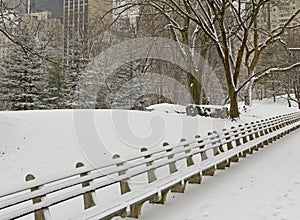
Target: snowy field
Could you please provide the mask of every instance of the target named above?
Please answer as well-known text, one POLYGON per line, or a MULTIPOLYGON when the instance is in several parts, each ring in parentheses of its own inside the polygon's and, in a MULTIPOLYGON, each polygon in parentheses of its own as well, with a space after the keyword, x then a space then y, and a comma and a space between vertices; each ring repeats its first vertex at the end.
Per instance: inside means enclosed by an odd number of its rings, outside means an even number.
MULTIPOLYGON (((256 102, 246 110, 241 109, 241 118, 235 122, 227 119, 211 119, 199 116, 193 117, 175 113, 183 110, 183 106, 175 106, 163 105, 152 112, 105 110, 86 111, 72 110, 13 112, 0 112, 0 166, 1 172, 0 187, 0 195, 23 186, 25 182, 24 177, 29 173, 34 174, 37 180, 52 180, 74 170, 76 162, 82 162, 88 166, 98 166, 109 161, 114 154, 118 154, 125 159, 131 158, 140 152, 141 147, 154 148, 165 142, 176 145, 182 137, 191 140, 197 135, 206 136, 208 131, 215 130, 219 131, 224 128, 281 114, 298 111, 296 107, 288 108, 286 100, 282 99, 275 104, 267 100, 260 102, 256 102), (168 114, 164 111, 167 107, 171 108, 168 114)), ((231 167, 224 172, 218 172, 215 178, 205 178, 202 185, 193 186, 189 185, 185 194, 170 194, 165 206, 154 206, 148 204, 144 207, 141 219, 222 219, 276 219, 300 219, 296 207, 300 207, 299 199, 300 195, 300 171, 297 165, 297 156, 300 150, 297 146, 299 131, 265 149, 231 167)), ((58 206, 53 207, 53 219, 62 220, 80 211, 82 205, 79 199, 65 204, 63 208, 58 206)), ((22 219, 33 219, 29 216, 22 219)))
POLYGON ((202 185, 188 185, 185 194, 176 194, 172 193, 168 195, 167 203, 163 206, 146 204, 143 208, 142 213, 141 220, 153 220, 157 219, 172 220, 215 220, 224 219, 229 220, 233 219, 250 220, 295 220, 300 219, 300 173, 299 158, 300 152, 299 143, 300 131, 296 131, 271 145, 240 161, 224 171, 218 171, 214 177, 204 177, 202 185))

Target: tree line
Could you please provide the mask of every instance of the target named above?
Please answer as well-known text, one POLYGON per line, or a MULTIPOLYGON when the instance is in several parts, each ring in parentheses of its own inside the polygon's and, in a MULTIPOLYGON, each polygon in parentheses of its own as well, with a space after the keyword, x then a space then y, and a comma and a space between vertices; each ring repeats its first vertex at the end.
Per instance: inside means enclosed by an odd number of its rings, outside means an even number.
MULTIPOLYGON (((171 76, 179 82, 187 85, 193 104, 207 104, 211 98, 203 90, 203 82, 198 81, 203 71, 203 65, 194 54, 199 54, 207 60, 224 83, 223 88, 228 96, 226 100, 230 106, 230 118, 239 117, 238 101, 244 100, 246 104, 251 105, 253 87, 267 85, 266 93, 271 88, 283 90, 290 94, 299 92, 297 69, 300 65, 300 60, 289 50, 290 44, 288 37, 295 33, 299 33, 300 21, 299 22, 300 8, 295 8, 287 21, 277 27, 272 28, 262 23, 262 15, 270 10, 270 6, 280 5, 280 1, 268 0, 245 1, 237 0, 206 0, 202 1, 194 0, 143 0, 127 1, 123 0, 120 4, 114 4, 98 17, 94 17, 89 25, 101 24, 100 28, 94 28, 90 33, 89 55, 87 59, 80 57, 69 58, 77 61, 70 66, 64 66, 62 61, 57 64, 45 64, 43 47, 29 34, 24 34, 24 39, 17 41, 1 26, 1 32, 7 35, 15 44, 8 55, 4 65, 2 65, 4 76, 2 90, 18 91, 18 94, 7 97, 7 95, 1 95, 7 103, 8 109, 18 110, 25 103, 32 102, 39 103, 35 105, 25 106, 29 109, 37 108, 72 108, 79 104, 75 100, 80 74, 89 60, 111 46, 128 39, 148 37, 164 37, 189 47, 179 47, 190 71, 183 70, 173 65, 160 60, 146 59, 137 60, 125 65, 117 70, 113 75, 104 81, 99 91, 96 103, 97 108, 112 108, 113 97, 123 84, 140 74, 147 72, 159 71, 171 76), (288 79, 288 84, 279 86, 274 82, 282 77, 288 79), (134 16, 135 21, 130 20, 130 13, 138 13, 134 16), (271 53, 279 55, 272 59, 267 55, 271 53), (20 53, 20 60, 16 60, 17 49, 20 53), (20 75, 19 86, 15 81, 20 75), (27 55, 21 58, 23 51, 27 55), (19 101, 23 104, 12 104, 19 101), (278 63, 276 59, 284 59, 278 63), (30 96, 24 95, 31 91, 30 96), (24 65, 29 71, 24 71, 24 65), (27 88, 21 89, 21 84, 27 88), (269 86, 268 80, 273 81, 269 86), (39 72, 38 77, 34 76, 39 72), (37 81, 42 78, 41 82, 37 81)), ((150 95, 142 98, 148 105, 154 102, 169 101, 161 97, 150 95)), ((299 96, 289 95, 289 99, 297 101, 299 96)), ((80 43, 75 49, 81 54, 80 43)), ((81 39, 75 39, 74 44, 78 43, 81 39)), ((300 46, 295 44, 295 48, 300 46)))

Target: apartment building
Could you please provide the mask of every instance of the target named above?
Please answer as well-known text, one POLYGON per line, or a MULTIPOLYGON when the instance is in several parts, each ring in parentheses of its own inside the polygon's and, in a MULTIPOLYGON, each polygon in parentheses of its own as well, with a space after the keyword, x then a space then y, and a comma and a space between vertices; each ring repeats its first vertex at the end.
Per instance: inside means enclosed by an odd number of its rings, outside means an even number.
POLYGON ((126 27, 127 29, 129 24, 132 28, 137 24, 136 20, 138 12, 138 8, 131 8, 128 10, 123 10, 127 7, 121 7, 131 2, 127 0, 64 0, 64 14, 63 18, 64 22, 64 56, 67 65, 70 60, 77 56, 78 50, 80 47, 80 57, 77 59, 87 59, 91 58, 100 51, 102 46, 101 43, 105 42, 111 33, 107 33, 113 30, 115 31, 126 32, 126 27))
POLYGON ((62 57, 63 53, 63 25, 61 20, 57 18, 52 18, 51 13, 52 12, 47 11, 44 11, 40 12, 36 12, 28 14, 24 14, 22 17, 23 22, 28 25, 29 23, 30 29, 35 30, 35 34, 41 43, 46 44, 47 44, 47 50, 48 55, 55 57, 62 57))
POLYGON ((63 18, 64 28, 64 57, 66 64, 74 60, 73 57, 76 56, 84 58, 87 58, 88 38, 88 0, 64 0, 64 14, 63 18), (82 51, 77 51, 80 49, 82 51))
POLYGON ((71 59, 88 59, 90 56, 90 52, 93 46, 95 37, 99 34, 99 32, 105 28, 103 27, 111 22, 111 18, 112 0, 64 0, 64 14, 63 18, 64 28, 64 56, 67 65, 71 59), (80 50, 80 54, 78 54, 78 50, 80 50))
MULTIPOLYGON (((298 0, 273 0, 266 4, 265 5, 263 9, 262 8, 259 18, 259 24, 267 30, 270 31, 276 30, 274 29, 284 26, 286 23, 294 13, 294 12, 300 8, 300 1, 298 0)), ((290 25, 299 24, 300 20, 300 15, 298 15, 293 21, 290 25)))
POLYGON ((114 9, 113 12, 113 17, 112 15, 113 20, 116 20, 115 24, 116 26, 116 28, 123 29, 124 29, 128 28, 128 24, 131 28, 135 28, 137 24, 137 19, 139 15, 139 8, 138 6, 132 7, 130 6, 131 0, 113 0, 113 4, 112 4, 114 9))

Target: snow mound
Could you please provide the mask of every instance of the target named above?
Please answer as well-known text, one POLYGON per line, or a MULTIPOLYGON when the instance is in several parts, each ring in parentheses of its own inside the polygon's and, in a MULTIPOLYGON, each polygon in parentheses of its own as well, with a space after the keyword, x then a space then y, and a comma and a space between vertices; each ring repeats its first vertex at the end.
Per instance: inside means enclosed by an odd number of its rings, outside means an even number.
POLYGON ((175 113, 186 114, 186 106, 176 104, 162 103, 163 104, 158 104, 152 105, 147 107, 146 109, 151 110, 160 111, 168 113, 175 113))

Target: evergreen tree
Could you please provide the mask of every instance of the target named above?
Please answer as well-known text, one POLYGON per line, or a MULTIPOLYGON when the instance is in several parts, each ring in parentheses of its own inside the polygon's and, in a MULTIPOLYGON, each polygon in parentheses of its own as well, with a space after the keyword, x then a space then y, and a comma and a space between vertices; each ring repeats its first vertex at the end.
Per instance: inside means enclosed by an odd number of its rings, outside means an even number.
POLYGON ((47 109, 58 109, 65 108, 65 103, 67 95, 66 80, 66 78, 62 71, 61 67, 58 65, 53 65, 48 68, 48 82, 46 88, 46 96, 43 100, 47 109))
POLYGON ((25 110, 40 109, 44 108, 42 100, 45 95, 44 89, 46 84, 46 79, 44 70, 43 65, 43 49, 39 45, 36 39, 35 39, 26 32, 22 34, 21 39, 24 44, 28 49, 26 53, 20 45, 14 45, 9 49, 6 58, 5 56, 3 64, 4 72, 1 84, 2 90, 2 96, 7 104, 6 110, 25 110))
POLYGON ((85 46, 85 40, 77 36, 72 39, 69 39, 70 46, 70 50, 67 56, 64 57, 65 66, 63 71, 65 76, 66 93, 65 106, 67 108, 77 108, 80 106, 79 95, 79 90, 80 86, 79 83, 82 72, 85 68, 89 61, 87 54, 87 49, 85 46))

